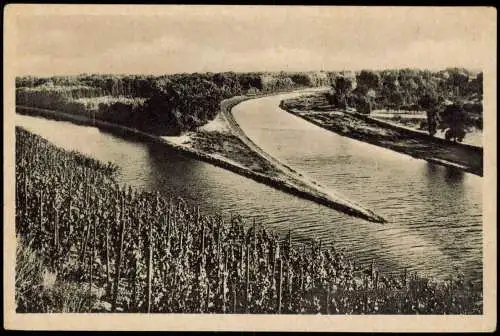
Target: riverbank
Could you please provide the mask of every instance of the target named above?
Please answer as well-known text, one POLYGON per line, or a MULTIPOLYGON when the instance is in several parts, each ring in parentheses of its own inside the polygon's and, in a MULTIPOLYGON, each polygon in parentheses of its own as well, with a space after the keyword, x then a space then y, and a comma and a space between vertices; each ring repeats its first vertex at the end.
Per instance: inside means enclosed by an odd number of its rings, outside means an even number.
POLYGON ((479 176, 483 176, 483 148, 462 144, 453 143, 443 139, 430 137, 426 134, 408 129, 382 121, 373 119, 368 116, 336 109, 329 104, 324 96, 315 94, 282 101, 280 107, 290 113, 306 120, 318 126, 341 135, 389 149, 437 164, 462 170, 479 176))
MULTIPOLYGON (((406 113, 408 111, 394 111, 380 110, 378 111, 372 111, 369 116, 372 119, 378 120, 387 124, 392 124, 392 125, 428 136, 426 111, 413 111, 406 113)), ((483 147, 483 133, 482 129, 475 126, 468 126, 466 135, 460 144, 478 147, 483 147)), ((433 137, 445 140, 445 130, 437 129, 433 137)))
MULTIPOLYGON (((141 140, 164 144, 189 156, 212 164, 249 178, 277 189, 345 213, 349 215, 365 219, 373 222, 382 223, 386 221, 370 210, 354 203, 302 177, 291 169, 286 167, 275 160, 271 160, 260 150, 256 150, 256 145, 252 148, 242 141, 244 137, 243 132, 233 132, 240 128, 227 122, 228 130, 221 139, 220 134, 209 132, 210 126, 208 125, 194 136, 189 134, 180 139, 198 139, 195 146, 169 137, 159 137, 131 128, 98 120, 93 120, 85 116, 69 114, 57 111, 19 106, 15 110, 22 114, 37 115, 52 119, 69 121, 79 124, 94 126, 107 131, 124 136, 136 138, 141 140), (206 151, 208 146, 212 151, 206 151)), ((245 100, 258 97, 239 96, 224 101, 221 105, 221 114, 223 118, 216 121, 223 124, 226 119, 230 114, 230 109, 237 104, 245 100)))

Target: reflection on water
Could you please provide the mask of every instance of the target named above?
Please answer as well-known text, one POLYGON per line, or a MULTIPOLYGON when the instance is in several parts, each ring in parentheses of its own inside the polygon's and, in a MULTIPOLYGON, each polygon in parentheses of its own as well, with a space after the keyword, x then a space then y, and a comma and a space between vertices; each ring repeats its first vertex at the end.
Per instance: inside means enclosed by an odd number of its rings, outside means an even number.
POLYGON ((452 184, 456 186, 460 186, 464 179, 465 175, 463 171, 449 167, 445 167, 446 175, 445 173, 445 178, 447 183, 452 184))
MULTIPOLYGON (((481 278, 481 178, 468 174, 452 172, 448 169, 329 133, 319 136, 316 128, 288 114, 282 114, 294 119, 277 119, 283 126, 278 132, 273 122, 259 126, 254 118, 251 124, 258 136, 252 138, 260 145, 288 163, 294 168, 309 175, 326 186, 344 193, 390 220, 388 224, 377 224, 350 217, 320 205, 281 192, 217 167, 188 158, 164 146, 127 140, 92 128, 32 117, 16 115, 16 123, 40 135, 61 147, 78 150, 98 159, 117 163, 121 169, 120 182, 147 190, 157 190, 164 194, 180 195, 191 203, 199 205, 204 214, 222 212, 227 216, 238 213, 285 234, 292 228, 294 240, 307 240, 314 237, 319 238, 327 245, 332 244, 355 256, 362 262, 368 263, 374 260, 384 271, 396 271, 405 267, 427 274, 441 277, 450 274, 457 265, 468 277, 481 278), (273 146, 261 144, 263 138, 276 140, 273 146)), ((240 117, 245 113, 240 110, 235 116, 240 117)))

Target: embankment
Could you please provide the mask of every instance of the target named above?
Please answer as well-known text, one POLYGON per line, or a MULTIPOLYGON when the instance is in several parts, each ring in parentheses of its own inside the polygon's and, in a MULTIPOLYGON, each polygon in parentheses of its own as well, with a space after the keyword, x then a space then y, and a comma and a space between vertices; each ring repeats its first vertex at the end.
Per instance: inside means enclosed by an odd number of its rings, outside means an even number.
POLYGON ((409 137, 418 138, 424 141, 432 142, 443 146, 463 148, 471 150, 471 152, 475 152, 480 155, 483 155, 483 148, 481 147, 468 144, 464 143, 454 142, 434 136, 434 137, 429 136, 428 132, 414 129, 401 125, 396 124, 388 121, 382 120, 366 115, 359 113, 352 113, 357 116, 357 117, 370 123, 384 128, 388 128, 405 134, 409 137))
MULTIPOLYGON (((253 144, 251 148, 259 155, 264 157, 280 167, 284 174, 282 178, 272 177, 262 174, 223 158, 213 156, 195 149, 175 143, 154 135, 132 128, 82 116, 51 110, 20 106, 16 106, 16 111, 21 114, 40 116, 51 119, 73 122, 77 124, 94 126, 111 133, 132 138, 166 145, 196 159, 201 160, 249 178, 257 182, 265 184, 274 188, 317 203, 345 213, 352 216, 359 217, 374 222, 382 223, 386 221, 371 211, 335 195, 322 191, 320 187, 302 179, 294 172, 263 152, 248 139, 237 125, 231 125, 232 130, 238 131, 237 135, 249 144, 253 144)), ((222 112, 228 121, 232 119, 230 111, 232 107, 241 102, 255 97, 238 96, 222 102, 221 107, 222 112)))
POLYGON ((232 133, 236 136, 257 155, 269 162, 276 168, 281 171, 289 182, 297 188, 303 193, 313 195, 315 199, 322 200, 318 203, 329 206, 337 210, 372 221, 382 223, 386 221, 370 210, 328 190, 318 184, 314 181, 310 180, 275 158, 264 151, 258 146, 245 134, 232 115, 231 109, 234 105, 228 104, 226 105, 221 105, 221 114, 225 119, 232 133))
POLYGON ((419 159, 471 173, 483 177, 483 148, 465 144, 451 142, 437 137, 431 137, 425 133, 383 121, 358 113, 336 110, 334 108, 317 110, 313 104, 306 107, 300 98, 281 101, 280 105, 282 109, 311 123, 338 134, 405 154, 419 159))

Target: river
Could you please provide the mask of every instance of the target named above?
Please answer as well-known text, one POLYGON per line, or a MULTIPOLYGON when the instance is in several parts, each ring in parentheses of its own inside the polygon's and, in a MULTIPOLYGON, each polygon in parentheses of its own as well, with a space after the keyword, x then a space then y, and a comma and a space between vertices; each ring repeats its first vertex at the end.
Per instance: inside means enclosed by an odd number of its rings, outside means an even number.
POLYGON ((482 178, 408 157, 401 154, 340 136, 317 127, 278 108, 279 101, 291 95, 284 94, 242 102, 233 109, 235 118, 247 135, 263 149, 300 172, 364 205, 390 221, 385 224, 378 224, 351 217, 325 207, 276 190, 215 166, 189 158, 162 145, 132 141, 89 127, 35 117, 16 115, 16 124, 40 135, 60 147, 77 150, 98 159, 117 163, 121 167, 120 182, 142 189, 182 196, 189 202, 200 205, 204 214, 224 213, 228 218, 232 212, 240 214, 250 222, 255 218, 256 222, 277 230, 284 235, 291 228, 294 240, 303 241, 313 237, 321 239, 325 245, 333 244, 366 265, 372 261, 385 272, 396 272, 406 267, 421 274, 444 278, 460 269, 468 279, 478 280, 482 279, 482 178))

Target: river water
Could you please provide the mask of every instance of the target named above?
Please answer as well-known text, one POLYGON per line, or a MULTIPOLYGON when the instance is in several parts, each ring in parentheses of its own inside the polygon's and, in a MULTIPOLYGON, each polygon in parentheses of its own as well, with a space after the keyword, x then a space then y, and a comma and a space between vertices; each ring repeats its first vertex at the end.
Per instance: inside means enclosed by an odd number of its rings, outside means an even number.
POLYGON ((204 214, 223 213, 228 218, 232 212, 247 218, 249 224, 253 220, 284 234, 292 230, 294 240, 303 241, 313 237, 321 239, 325 245, 333 244, 362 263, 368 263, 372 261, 385 272, 397 272, 406 267, 426 275, 445 278, 459 269, 470 279, 480 280, 482 276, 482 178, 470 174, 459 172, 331 133, 277 108, 280 100, 294 94, 285 94, 242 102, 233 109, 235 118, 250 138, 262 148, 291 167, 374 211, 390 221, 385 224, 378 224, 351 217, 325 207, 276 190, 215 166, 186 157, 162 145, 132 141, 89 127, 35 117, 16 115, 16 124, 42 136, 58 146, 79 151, 101 160, 115 162, 121 167, 120 182, 142 189, 182 196, 189 202, 200 205, 204 214))

